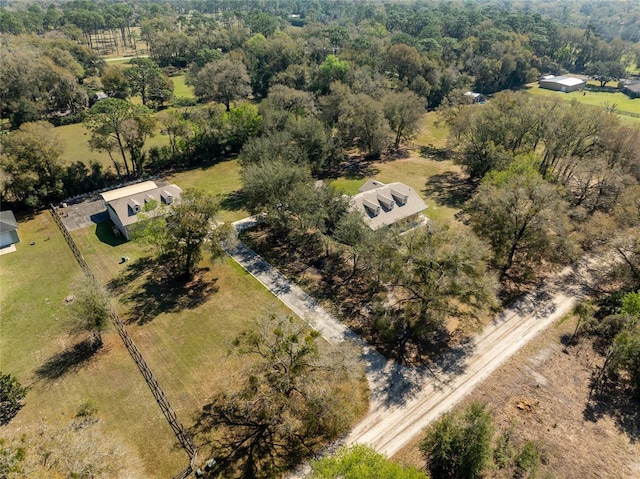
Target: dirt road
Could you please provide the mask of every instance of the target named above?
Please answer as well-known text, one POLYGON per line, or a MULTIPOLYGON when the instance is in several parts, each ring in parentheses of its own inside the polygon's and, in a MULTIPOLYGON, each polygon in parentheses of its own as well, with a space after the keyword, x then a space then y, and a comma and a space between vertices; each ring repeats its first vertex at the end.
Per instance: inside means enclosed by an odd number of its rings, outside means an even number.
POLYGON ((404 387, 406 394, 401 398, 373 401, 369 414, 354 429, 346 439, 345 444, 365 443, 390 456, 398 451, 441 414, 450 409, 537 334, 568 313, 588 289, 588 272, 589 261, 585 261, 583 265, 565 268, 555 279, 544 284, 535 295, 527 295, 498 317, 475 339, 447 356, 440 364, 414 377, 408 388, 404 387))
MULTIPOLYGON (((591 281, 589 270, 594 261, 587 259, 580 264, 566 268, 552 279, 545 282, 536 292, 523 297, 499 316, 476 337, 446 355, 438 364, 417 368, 398 365, 392 361, 387 361, 363 341, 359 341, 363 349, 363 359, 367 364, 366 372, 371 390, 370 409, 368 414, 338 446, 343 444, 364 443, 389 456, 395 454, 440 415, 453 407, 494 371, 540 332, 568 313, 585 294, 591 281)), ((229 253, 248 271, 267 287, 297 314, 322 332, 323 336, 330 342, 352 339, 354 334, 321 308, 315 301, 292 284, 274 268, 241 243, 229 253)), ((291 479, 303 477, 310 468, 306 464, 287 477, 291 479)), ((235 228, 242 229, 238 223, 235 228)))

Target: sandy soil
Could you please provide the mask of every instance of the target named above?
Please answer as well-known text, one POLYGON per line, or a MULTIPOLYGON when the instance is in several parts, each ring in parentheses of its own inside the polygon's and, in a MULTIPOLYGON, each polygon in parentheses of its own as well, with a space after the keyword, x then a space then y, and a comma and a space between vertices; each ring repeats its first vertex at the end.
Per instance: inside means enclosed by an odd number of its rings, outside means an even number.
MULTIPOLYGON (((565 349, 561 342, 562 335, 571 335, 575 326, 574 319, 555 324, 524 348, 481 384, 460 405, 461 409, 472 401, 485 401, 494 415, 497 433, 514 425, 514 433, 520 442, 527 440, 540 441, 546 461, 537 477, 547 477, 573 479, 602 478, 640 478, 640 444, 638 432, 638 403, 626 402, 622 405, 626 411, 610 403, 595 404, 589 401, 590 378, 593 370, 603 362, 602 357, 594 352, 591 341, 584 338, 578 345, 565 349)), ((402 463, 422 467, 425 461, 418 448, 419 436, 395 455, 395 459, 402 463)), ((505 471, 491 471, 488 476, 493 478, 512 477, 505 471)))

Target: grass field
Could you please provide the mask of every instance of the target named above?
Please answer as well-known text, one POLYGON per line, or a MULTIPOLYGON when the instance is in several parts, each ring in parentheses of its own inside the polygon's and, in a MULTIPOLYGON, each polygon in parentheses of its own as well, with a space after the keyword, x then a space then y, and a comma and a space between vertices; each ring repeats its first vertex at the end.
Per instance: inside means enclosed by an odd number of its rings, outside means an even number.
MULTIPOLYGON (((533 83, 526 86, 526 91, 533 95, 548 97, 554 97, 569 101, 575 100, 590 105, 601 107, 616 105, 617 112, 628 112, 636 114, 640 114, 640 100, 631 98, 620 92, 600 92, 588 91, 584 92, 578 91, 568 93, 564 93, 540 88, 537 83, 533 83)), ((640 118, 621 114, 620 117, 624 124, 631 125, 636 125, 640 124, 640 118)))
POLYGON ((170 78, 173 83, 174 87, 174 96, 176 97, 195 98, 194 92, 192 87, 185 84, 185 74, 179 74, 181 75, 174 76, 170 78))
MULTIPOLYGON (((90 132, 86 129, 82 123, 56 127, 54 131, 63 144, 62 163, 66 165, 76 161, 82 161, 88 164, 91 159, 97 161, 105 167, 114 170, 113 165, 106 152, 92 151, 89 146, 90 132)), ((147 149, 153 146, 162 146, 169 145, 169 140, 168 136, 160 134, 159 128, 154 136, 146 141, 145 148, 147 149)), ((119 151, 113 151, 114 158, 121 160, 119 151)))
POLYGON ((439 148, 443 148, 446 146, 446 142, 449 132, 449 128, 445 125, 437 125, 438 117, 437 113, 432 111, 424 114, 422 126, 417 136, 413 141, 416 144, 422 146, 434 146, 439 148))
POLYGON ((242 202, 236 192, 242 187, 240 175, 240 166, 237 160, 229 160, 219 162, 213 165, 173 174, 167 177, 169 181, 178 185, 183 189, 190 188, 195 188, 200 189, 213 196, 220 196, 221 200, 221 206, 220 219, 224 221, 235 221, 249 216, 249 212, 243 208, 242 202))
MULTIPOLYGON (((186 466, 187 460, 117 333, 111 327, 104 335, 105 346, 98 354, 78 364, 71 361, 68 353, 82 338, 69 335, 70 306, 64 305, 64 298, 76 291, 82 277, 80 269, 49 214, 45 212, 19 223, 21 239, 17 252, 0 257, 0 304, 2 308, 0 343, 1 371, 14 373, 23 384, 31 386, 23 409, 3 431, 4 437, 16 437, 42 421, 57 423, 62 419, 72 420, 82 402, 89 399, 97 405, 97 418, 110 439, 128 448, 133 464, 142 461, 150 477, 170 477, 186 466)), ((243 329, 255 327, 255 318, 269 312, 288 312, 281 302, 230 259, 212 264, 205 259, 201 279, 187 290, 159 280, 154 272, 139 268, 137 260, 149 254, 148 247, 132 242, 120 243, 101 227, 91 227, 71 232, 85 258, 101 281, 107 282, 115 279, 117 296, 114 302, 132 337, 156 376, 184 425, 190 428, 209 396, 225 387, 246 361, 228 354, 229 341, 243 329), (119 259, 125 255, 131 259, 122 265, 119 259)))

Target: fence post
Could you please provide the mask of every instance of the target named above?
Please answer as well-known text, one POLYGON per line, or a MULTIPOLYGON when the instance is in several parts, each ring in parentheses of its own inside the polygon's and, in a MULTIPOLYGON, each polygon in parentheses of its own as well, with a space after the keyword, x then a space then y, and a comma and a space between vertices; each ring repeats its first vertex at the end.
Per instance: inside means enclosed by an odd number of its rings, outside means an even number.
MULTIPOLYGON (((179 421, 176 414, 154 375, 131 337, 126 330, 124 324, 113 307, 111 307, 110 317, 126 348, 138 368, 166 419, 181 445, 188 455, 190 460, 190 465, 173 478, 176 479, 183 479, 190 475, 194 467, 198 451, 191 436, 179 421)), ((98 285, 99 283, 60 218, 55 208, 51 205, 50 213, 70 248, 74 256, 84 272, 94 284, 98 285)))

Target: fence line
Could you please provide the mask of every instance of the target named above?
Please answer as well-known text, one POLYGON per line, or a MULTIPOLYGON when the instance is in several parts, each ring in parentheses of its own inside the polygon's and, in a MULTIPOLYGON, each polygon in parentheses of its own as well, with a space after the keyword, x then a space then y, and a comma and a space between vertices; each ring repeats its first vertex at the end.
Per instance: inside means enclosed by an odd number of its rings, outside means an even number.
MULTIPOLYGON (((185 429, 178 419, 164 392, 125 327, 114 308, 110 306, 110 317, 124 344, 150 389, 158 405, 181 445, 187 453, 190 459, 190 465, 172 479, 183 479, 189 476, 193 470, 198 451, 191 436, 185 429)), ((98 281, 60 218, 57 211, 52 206, 50 212, 73 254, 82 269, 92 282, 98 285, 98 281)))

